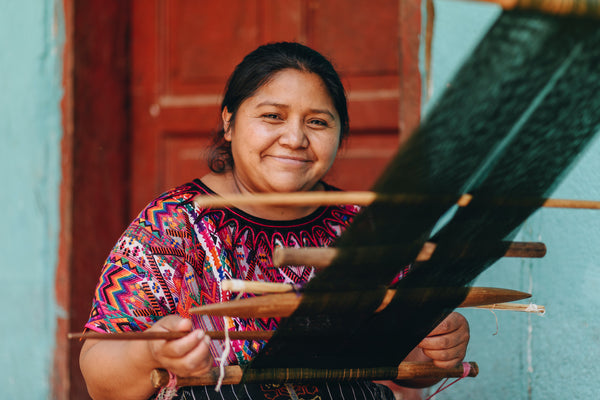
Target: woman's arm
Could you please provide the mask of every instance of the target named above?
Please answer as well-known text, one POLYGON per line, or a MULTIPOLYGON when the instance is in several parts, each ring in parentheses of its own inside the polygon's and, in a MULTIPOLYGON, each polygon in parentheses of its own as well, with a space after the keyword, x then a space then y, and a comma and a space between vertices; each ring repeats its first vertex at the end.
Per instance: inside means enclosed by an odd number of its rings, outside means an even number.
MULTIPOLYGON (((95 400, 108 399, 138 400, 148 399, 155 391, 150 382, 150 373, 155 368, 164 368, 179 376, 195 376, 205 374, 213 364, 209 348, 210 339, 201 331, 197 330, 180 339, 168 341, 164 340, 138 341, 87 340, 84 344, 80 356, 80 366, 86 382, 90 396, 95 400)), ((147 331, 190 331, 192 327, 191 321, 176 315, 171 315, 161 319, 147 331)))

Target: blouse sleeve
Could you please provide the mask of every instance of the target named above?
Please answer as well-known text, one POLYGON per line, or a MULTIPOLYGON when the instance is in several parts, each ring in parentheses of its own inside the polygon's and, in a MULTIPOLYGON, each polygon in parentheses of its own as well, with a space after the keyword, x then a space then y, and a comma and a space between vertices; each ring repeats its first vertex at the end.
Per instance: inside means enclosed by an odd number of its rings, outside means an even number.
POLYGON ((180 299, 178 295, 186 270, 191 264, 198 265, 202 262, 194 258, 203 256, 190 250, 192 237, 190 220, 185 207, 186 196, 167 193, 148 205, 124 232, 110 253, 103 268, 94 296, 91 313, 86 328, 101 332, 143 331, 163 317, 177 312, 180 299))

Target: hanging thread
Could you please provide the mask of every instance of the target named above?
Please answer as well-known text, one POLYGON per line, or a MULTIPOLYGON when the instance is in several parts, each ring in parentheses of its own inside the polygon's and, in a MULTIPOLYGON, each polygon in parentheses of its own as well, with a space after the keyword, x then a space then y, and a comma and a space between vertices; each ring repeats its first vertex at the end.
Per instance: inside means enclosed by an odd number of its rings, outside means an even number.
MULTIPOLYGON (((223 319, 224 334, 225 338, 224 342, 225 342, 224 348, 219 361, 219 377, 217 383, 215 387, 215 391, 218 392, 220 391, 225 375, 225 364, 229 356, 231 349, 231 343, 226 322, 225 317, 223 319)), ((234 300, 239 300, 244 294, 244 292, 240 291, 234 300)))
POLYGON ((177 379, 176 375, 169 371, 169 380, 168 384, 161 389, 157 396, 156 400, 170 400, 174 398, 177 393, 177 379))
POLYGON ((426 400, 429 400, 444 390, 448 388, 469 375, 471 369, 471 365, 467 362, 462 362, 463 368, 463 372, 462 376, 453 381, 449 383, 448 384, 449 378, 446 378, 438 388, 433 394, 426 398, 426 400))

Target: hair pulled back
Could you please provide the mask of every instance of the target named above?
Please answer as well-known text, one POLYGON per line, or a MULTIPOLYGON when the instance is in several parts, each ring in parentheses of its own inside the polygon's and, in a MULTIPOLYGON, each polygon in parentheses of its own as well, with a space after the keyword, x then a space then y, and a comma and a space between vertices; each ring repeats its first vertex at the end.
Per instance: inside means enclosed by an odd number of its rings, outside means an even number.
MULTIPOLYGON (((317 74, 322 80, 330 96, 340 118, 340 139, 346 138, 349 130, 349 121, 346 96, 344 88, 338 75, 331 63, 322 55, 316 51, 304 45, 293 42, 279 42, 264 45, 249 53, 235 69, 227 82, 225 93, 221 106, 221 112, 226 108, 232 115, 230 126, 234 125, 236 114, 242 102, 252 96, 278 72, 285 69, 294 69, 317 74)), ((221 173, 232 168, 234 163, 231 150, 231 143, 224 139, 225 130, 221 127, 215 134, 208 158, 209 168, 216 173, 221 173)))

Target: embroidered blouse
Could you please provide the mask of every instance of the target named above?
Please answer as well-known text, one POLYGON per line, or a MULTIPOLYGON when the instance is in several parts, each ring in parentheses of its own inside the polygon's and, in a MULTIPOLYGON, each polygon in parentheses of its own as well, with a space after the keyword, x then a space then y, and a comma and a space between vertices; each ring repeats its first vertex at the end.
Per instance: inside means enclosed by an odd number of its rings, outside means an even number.
MULTIPOLYGON (((278 323, 277 319, 252 319, 199 316, 188 314, 191 307, 230 300, 235 294, 221 289, 221 282, 226 279, 236 279, 303 284, 315 275, 312 266, 272 268, 272 253, 275 247, 328 247, 351 222, 359 207, 349 206, 321 207, 306 217, 291 221, 274 221, 257 218, 235 208, 212 209, 198 207, 192 200, 199 195, 215 195, 213 191, 198 179, 161 195, 150 203, 134 220, 123 234, 108 256, 95 292, 91 314, 86 328, 102 332, 144 331, 163 316, 176 313, 192 319, 195 328, 206 330, 274 330, 278 323)), ((240 341, 231 342, 233 351, 228 360, 230 364, 245 364, 258 352, 264 343, 260 341, 240 341)), ((221 343, 213 340, 211 350, 214 359, 220 358, 222 351, 221 343)), ((337 190, 329 185, 325 190, 337 190)))

